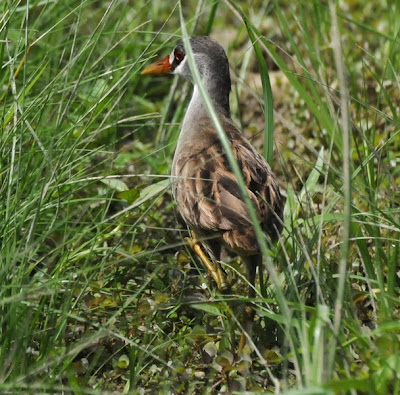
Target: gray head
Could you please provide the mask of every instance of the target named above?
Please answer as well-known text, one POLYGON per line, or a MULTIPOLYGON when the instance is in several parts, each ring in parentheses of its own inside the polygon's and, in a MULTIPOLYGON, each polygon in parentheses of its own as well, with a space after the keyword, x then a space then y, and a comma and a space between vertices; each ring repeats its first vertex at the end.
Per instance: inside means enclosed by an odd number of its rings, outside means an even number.
MULTIPOLYGON (((195 37, 190 39, 190 42, 197 67, 203 80, 216 79, 223 85, 229 85, 230 90, 230 84, 229 63, 225 52, 222 46, 215 40, 207 36, 203 36, 201 37, 195 37)), ((181 75, 191 80, 191 74, 184 46, 181 41, 170 54, 171 73, 181 75)))
MULTIPOLYGON (((190 43, 196 64, 201 76, 202 81, 213 100, 215 105, 223 108, 229 115, 229 96, 231 85, 228 60, 225 52, 221 45, 215 40, 207 36, 195 37, 190 39, 190 43)), ((183 43, 181 41, 168 56, 154 63, 143 70, 142 74, 172 74, 181 75, 189 80, 193 83, 191 72, 183 43)))
MULTIPOLYGON (((229 68, 229 63, 225 52, 222 46, 215 40, 207 36, 195 37, 190 39, 190 43, 196 64, 203 82, 215 105, 219 106, 226 110, 228 114, 230 113, 229 104, 229 95, 231 88, 231 84, 229 68)), ((191 72, 183 43, 181 41, 170 54, 171 73, 181 75, 189 80, 193 83, 191 72)))

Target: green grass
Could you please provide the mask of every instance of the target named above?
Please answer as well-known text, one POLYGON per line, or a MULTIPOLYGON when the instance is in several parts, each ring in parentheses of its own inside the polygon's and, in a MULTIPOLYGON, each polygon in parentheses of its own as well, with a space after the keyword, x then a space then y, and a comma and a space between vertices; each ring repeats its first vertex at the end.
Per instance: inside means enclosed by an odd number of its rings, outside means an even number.
POLYGON ((400 394, 400 299, 399 290, 400 246, 400 166, 399 5, 395 2, 313 2, 258 1, 251 6, 236 1, 220 2, 206 1, 183 6, 181 18, 178 5, 161 2, 103 2, 66 0, 62 2, 32 1, 28 3, 4 1, 0 8, 0 393, 209 393, 246 388, 251 392, 265 391, 289 394, 400 394), (281 239, 271 251, 264 250, 265 269, 257 282, 257 298, 252 301, 257 314, 251 347, 239 362, 233 358, 240 334, 240 315, 246 282, 239 259, 227 257, 225 266, 235 283, 231 295, 221 295, 183 242, 188 232, 177 217, 170 194, 168 177, 171 160, 191 88, 182 79, 141 77, 140 70, 154 58, 166 55, 183 34, 181 23, 190 36, 209 32, 223 43, 230 59, 233 79, 232 111, 237 123, 260 150, 272 140, 270 80, 273 92, 275 147, 272 164, 286 197, 285 226, 281 239))

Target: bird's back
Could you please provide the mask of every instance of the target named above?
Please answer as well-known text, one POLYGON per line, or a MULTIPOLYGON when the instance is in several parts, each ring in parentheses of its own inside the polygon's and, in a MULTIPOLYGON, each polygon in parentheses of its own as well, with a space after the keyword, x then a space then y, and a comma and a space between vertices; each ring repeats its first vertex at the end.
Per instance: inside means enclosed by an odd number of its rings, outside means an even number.
MULTIPOLYGON (((174 158, 172 171, 173 181, 173 192, 179 212, 191 228, 205 236, 216 236, 223 240, 224 245, 242 255, 250 255, 259 253, 259 247, 240 188, 215 130, 208 117, 204 117, 192 125, 192 130, 186 130, 180 135, 191 136, 179 143, 174 158)), ((250 197, 264 232, 274 240, 278 237, 282 228, 283 202, 276 179, 270 167, 263 158, 244 137, 230 119, 225 117, 220 117, 220 121, 231 144, 233 153, 241 171, 250 197)))

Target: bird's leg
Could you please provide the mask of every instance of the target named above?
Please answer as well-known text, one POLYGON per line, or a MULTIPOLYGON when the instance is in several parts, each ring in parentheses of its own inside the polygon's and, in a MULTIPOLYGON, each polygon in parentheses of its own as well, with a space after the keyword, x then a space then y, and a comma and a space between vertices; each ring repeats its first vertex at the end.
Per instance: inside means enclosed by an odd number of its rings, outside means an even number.
MULTIPOLYGON (((244 331, 241 336, 238 348, 237 355, 241 355, 245 346, 247 342, 246 340, 247 336, 252 337, 252 332, 255 312, 251 306, 250 303, 246 303, 243 316, 243 327, 244 331)), ((249 298, 255 298, 255 289, 254 289, 256 273, 257 266, 260 266, 262 256, 252 256, 250 257, 242 258, 246 266, 247 273, 247 277, 249 282, 248 287, 248 291, 247 293, 249 298)))
POLYGON ((218 262, 212 263, 202 248, 201 244, 197 240, 194 231, 191 232, 192 238, 187 237, 185 239, 189 244, 191 248, 195 253, 201 260, 211 276, 214 280, 216 282, 217 286, 220 291, 225 291, 229 289, 229 285, 226 276, 218 262))
POLYGON ((254 320, 255 313, 251 306, 250 305, 246 305, 244 311, 243 326, 244 332, 242 332, 239 343, 238 348, 237 355, 240 356, 243 352, 244 348, 247 343, 247 336, 252 336, 252 328, 254 320))

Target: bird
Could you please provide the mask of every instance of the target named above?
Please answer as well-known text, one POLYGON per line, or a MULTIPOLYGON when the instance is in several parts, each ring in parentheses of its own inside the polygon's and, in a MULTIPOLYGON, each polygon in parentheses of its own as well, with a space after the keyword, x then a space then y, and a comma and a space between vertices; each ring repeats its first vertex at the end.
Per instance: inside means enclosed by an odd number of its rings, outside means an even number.
MULTIPOLYGON (((201 259, 220 290, 225 291, 230 287, 225 273, 219 264, 223 247, 234 252, 240 256, 245 265, 249 285, 248 297, 255 297, 254 285, 257 268, 262 260, 261 251, 245 200, 216 130, 193 78, 184 44, 180 41, 170 54, 146 67, 142 72, 143 75, 169 74, 182 76, 194 84, 193 93, 184 117, 172 164, 172 192, 178 211, 192 232, 190 245, 201 259)), ((284 201, 276 178, 270 166, 259 152, 250 143, 232 120, 229 99, 231 88, 230 68, 227 56, 222 46, 214 39, 208 36, 198 36, 189 39, 195 62, 203 84, 212 102, 221 125, 229 141, 246 186, 246 191, 255 210, 260 225, 270 242, 276 242, 282 230, 284 201)))

